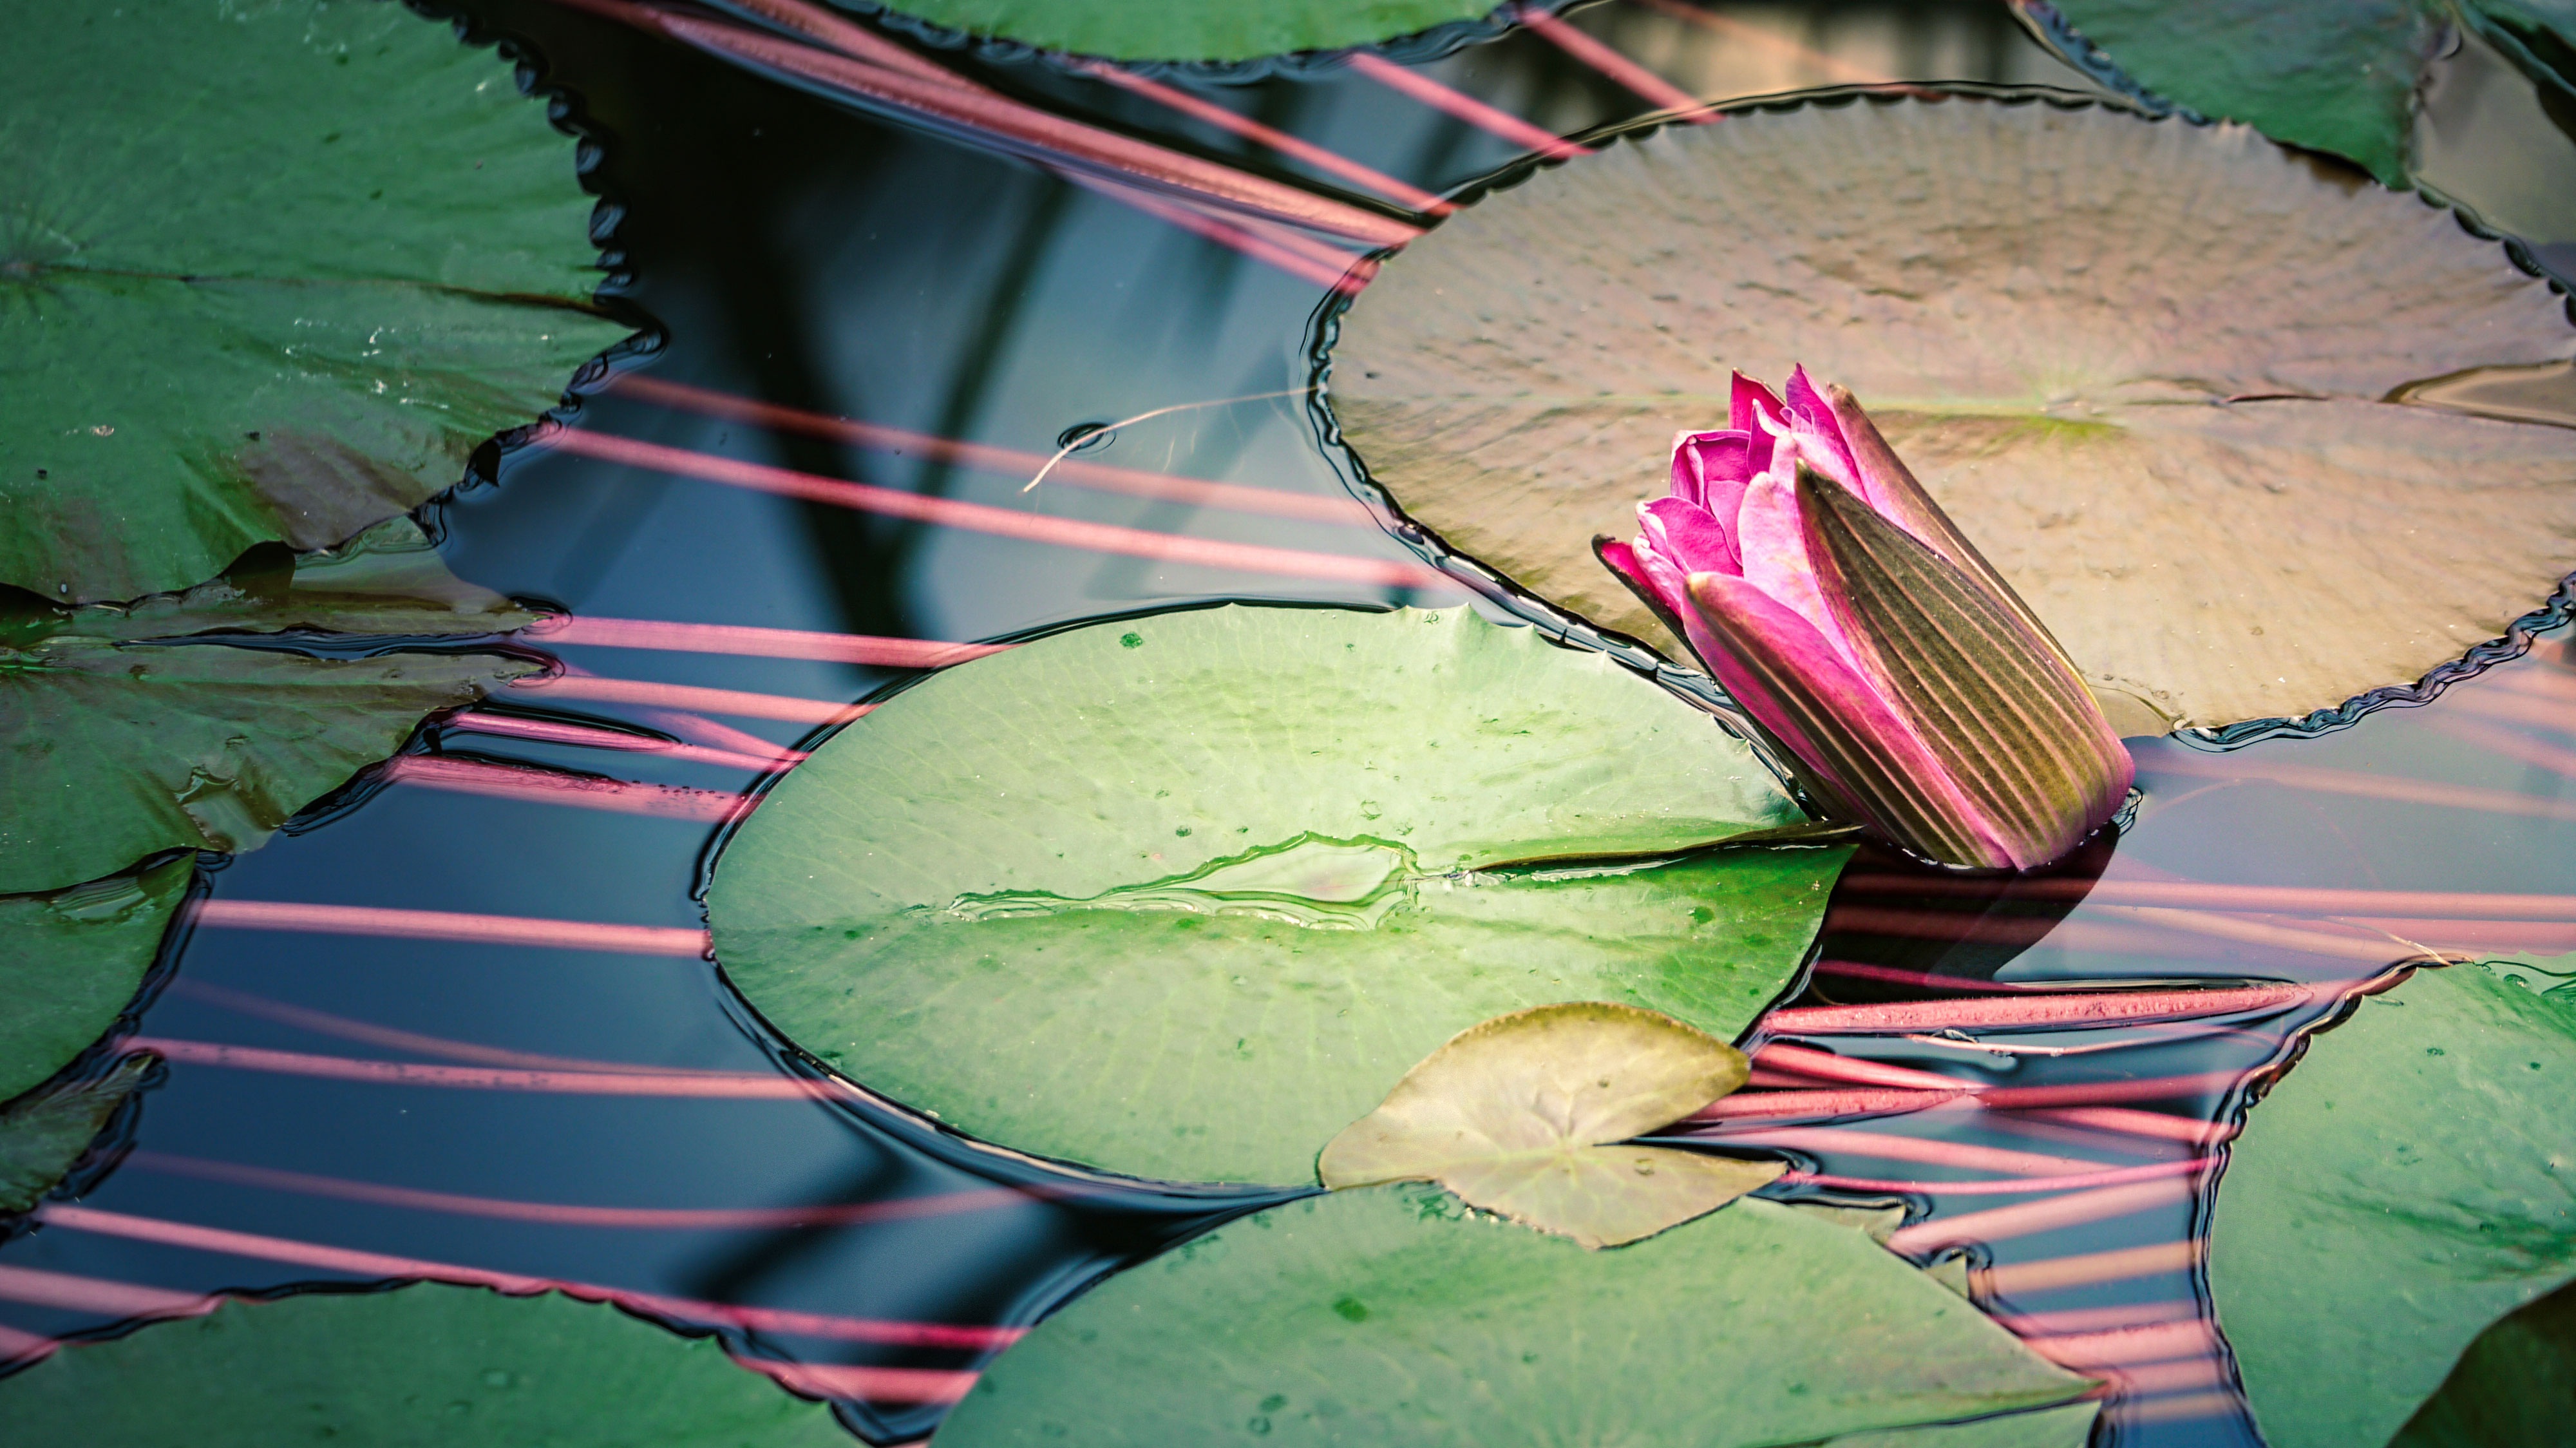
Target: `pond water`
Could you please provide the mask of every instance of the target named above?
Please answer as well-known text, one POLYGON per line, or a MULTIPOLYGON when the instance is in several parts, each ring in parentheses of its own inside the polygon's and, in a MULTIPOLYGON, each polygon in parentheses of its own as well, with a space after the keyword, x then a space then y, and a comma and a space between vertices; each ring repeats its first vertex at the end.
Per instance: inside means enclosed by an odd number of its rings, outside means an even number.
MULTIPOLYGON (((468 939, 253 928, 216 912, 171 944, 139 1028, 172 1063, 120 1125, 131 1150, 0 1261, 114 1283, 254 1292, 480 1269, 687 1299, 667 1315, 704 1326, 732 1305, 745 1351, 810 1366, 853 1430, 881 1444, 925 1436, 982 1360, 1086 1284, 1277 1196, 1149 1190, 998 1156, 816 1078, 687 943, 725 813, 845 707, 912 677, 870 640, 1006 641, 1085 621, 1231 599, 1362 607, 1467 602, 1359 506, 1300 397, 1326 293, 1317 283, 987 147, 835 103, 583 11, 529 0, 475 0, 476 33, 518 46, 585 136, 617 307, 654 335, 582 383, 570 440, 486 455, 479 479, 434 511, 455 573, 579 620, 531 641, 564 671, 424 732, 405 764, 316 807, 272 845, 206 869, 211 899, 429 911, 575 925, 468 939), (1018 532, 854 508, 796 479, 852 482, 1030 519, 1018 532), (1059 441, 1113 422, 1054 478, 1022 490, 1059 441), (669 789, 562 788, 566 775, 669 789)), ((2231 1124, 2333 999, 2277 991, 2193 1020, 1995 1031, 1954 1008, 2093 985, 2347 982, 2432 951, 2576 951, 2576 920, 2486 921, 2473 901, 2363 897, 2560 891, 2576 840, 2576 666, 2562 632, 2420 707, 2407 699, 2318 738, 2135 741, 2143 800, 2124 837, 1996 891, 1865 856, 1843 876, 1805 989, 1758 1039, 1756 1092, 1808 1093, 1670 1137, 1796 1163, 1773 1196, 1904 1205, 1903 1249, 1962 1258, 1978 1301, 2063 1360, 2109 1370, 2118 1386, 2102 1433, 2124 1445, 2257 1441, 2208 1310, 2199 1254, 2231 1124), (1920 1089, 1924 1074, 2014 1088, 1984 1103, 1858 1108, 1819 1093, 1920 1089), (1921 1002, 1873 1029, 1829 1008, 1921 1002)), ((1585 10, 1574 23, 1695 94, 1752 96, 1867 80, 2090 87, 1994 3, 1656 4, 1585 10)), ((1159 79, 1436 195, 1519 159, 1525 144, 1348 65, 1285 63, 1159 79)), ((2442 184, 2562 260, 2576 157, 2511 74, 2467 50, 2427 114, 2442 184)), ((1467 25, 1387 52, 1394 65, 1552 133, 1576 136, 1648 108, 1616 79, 1537 35, 1467 25)), ((1311 185, 1332 180, 1142 94, 998 49, 942 57, 999 89, 1311 185)), ((105 1330, 130 1312, 105 1303, 0 1305, 0 1327, 54 1337, 105 1330)))

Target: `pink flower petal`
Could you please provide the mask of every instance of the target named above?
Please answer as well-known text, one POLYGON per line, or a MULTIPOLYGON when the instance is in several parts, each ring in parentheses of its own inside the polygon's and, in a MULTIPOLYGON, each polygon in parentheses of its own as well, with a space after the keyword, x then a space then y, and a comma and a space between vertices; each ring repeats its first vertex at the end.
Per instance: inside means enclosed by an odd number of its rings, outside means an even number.
POLYGON ((1787 422, 1787 411, 1782 401, 1763 384, 1737 372, 1731 375, 1729 429, 1746 433, 1749 441, 1748 466, 1750 476, 1770 469, 1773 450, 1773 433, 1765 424, 1776 424, 1785 429, 1787 422))
POLYGON ((1741 577, 1802 617, 1839 651, 1848 652, 1840 626, 1818 590, 1793 486, 1767 473, 1748 486, 1737 516, 1736 539, 1741 561, 1741 577))
POLYGON ((1677 433, 1671 461, 1672 495, 1710 510, 1721 519, 1731 519, 1745 483, 1755 474, 1748 461, 1752 442, 1748 434, 1730 430, 1677 433))
POLYGON ((1787 400, 1802 459, 1813 469, 1846 485, 1875 506, 1876 496, 1867 489, 1848 441, 1828 398, 1816 388, 1802 366, 1794 368, 1786 387, 1787 400))
POLYGON ((1708 510, 1678 498, 1666 498, 1639 504, 1638 512, 1644 541, 1685 574, 1706 571, 1741 574, 1740 546, 1720 520, 1708 510))
POLYGON ((2014 863, 1969 800, 1912 727, 1851 668, 1837 649, 1805 619, 1746 580, 1703 572, 1687 580, 1707 642, 1699 645, 1737 700, 1807 764, 1843 792, 1863 821, 1894 842, 1938 860, 1988 868, 2010 868, 2014 863))

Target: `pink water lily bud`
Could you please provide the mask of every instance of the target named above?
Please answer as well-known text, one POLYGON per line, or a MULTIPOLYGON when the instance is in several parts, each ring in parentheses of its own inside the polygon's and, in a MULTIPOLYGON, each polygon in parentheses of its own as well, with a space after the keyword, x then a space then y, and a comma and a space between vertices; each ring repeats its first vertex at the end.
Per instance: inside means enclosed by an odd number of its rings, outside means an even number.
POLYGON ((1795 758, 1820 805, 1927 859, 1964 867, 2026 870, 2056 859, 2105 823, 2126 797, 2135 767, 2090 691, 2047 629, 1924 490, 1845 388, 1816 385, 1798 368, 1780 396, 1738 373, 1726 429, 1679 434, 1673 446, 1671 495, 1639 505, 1640 535, 1631 543, 1595 540, 1601 559, 1684 638, 1740 705, 1795 758))

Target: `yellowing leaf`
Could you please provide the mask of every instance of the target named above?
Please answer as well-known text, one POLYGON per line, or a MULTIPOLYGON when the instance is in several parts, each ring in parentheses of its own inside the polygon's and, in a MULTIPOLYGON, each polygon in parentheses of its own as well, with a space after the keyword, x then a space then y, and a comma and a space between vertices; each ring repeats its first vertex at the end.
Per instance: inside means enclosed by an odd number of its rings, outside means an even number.
POLYGON ((1325 1186, 1336 1189, 1406 1180, 1434 1180, 1475 1206, 1595 1248, 1637 1241, 1704 1214, 1780 1176, 1784 1164, 1744 1162, 1686 1151, 1614 1144, 1670 1123, 1743 1085, 1749 1071, 1745 1056, 1725 1043, 1657 1012, 1617 1004, 1590 1002, 1543 1006, 1494 1018, 1457 1035, 1410 1071, 1376 1110, 1345 1129, 1324 1149, 1319 1168, 1325 1186))

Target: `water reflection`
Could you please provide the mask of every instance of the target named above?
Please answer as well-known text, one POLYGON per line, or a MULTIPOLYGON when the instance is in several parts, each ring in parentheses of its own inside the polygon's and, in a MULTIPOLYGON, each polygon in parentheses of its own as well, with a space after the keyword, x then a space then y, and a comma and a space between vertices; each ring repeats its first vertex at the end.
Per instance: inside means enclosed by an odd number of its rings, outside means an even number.
MULTIPOLYGON (((513 451, 443 512, 446 557, 459 575, 599 621, 634 622, 550 642, 567 674, 424 736, 418 757, 732 800, 862 700, 915 675, 891 640, 979 640, 1217 597, 1363 605, 1451 598, 1357 512, 1297 400, 1317 285, 1027 163, 847 108, 540 0, 476 0, 477 23, 526 41, 594 139, 621 304, 657 321, 659 337, 588 391, 573 424, 582 435, 685 453, 688 472, 554 446, 513 451), (1070 427, 1233 396, 1258 399, 1123 426, 1031 495, 1020 490, 1070 427), (1053 534, 935 523, 850 486, 1069 525, 1053 534), (1210 547, 1104 552, 1099 528, 1210 547), (1351 565, 1216 562, 1244 545, 1351 565), (687 747, 606 750, 581 727, 687 747)), ((2277 987, 2364 978, 2420 951, 2576 950, 2562 882, 2576 821, 2576 676, 2561 639, 2527 659, 2341 733, 2220 753, 2143 741, 2138 823, 2047 875, 1996 885, 1935 882, 1887 857, 1858 861, 1835 896, 1816 973, 1761 1037, 1752 1111, 1691 1123, 1686 1139, 1795 1159, 1794 1195, 1906 1205, 1898 1248, 1955 1266, 1960 1286, 2062 1360, 2118 1373, 2122 1444, 2251 1440, 2209 1325, 2198 1256, 2229 1123, 2334 999, 2277 987), (2066 986, 2235 989, 2142 1019, 2014 1016, 2066 986)), ((1266 1198, 1140 1191, 982 1152, 862 1097, 799 1086, 815 1074, 691 954, 425 936, 296 934, 209 925, 186 939, 151 1035, 275 1052, 260 1070, 181 1062, 143 1108, 133 1158, 81 1200, 97 1216, 11 1241, 5 1265, 192 1292, 407 1274, 344 1250, 625 1288, 770 1313, 732 1331, 743 1352, 853 1370, 817 1383, 873 1439, 918 1437, 997 1339, 863 1331, 852 1323, 983 1330, 1028 1324, 1091 1280, 1266 1198)), ((381 785, 213 874, 215 896, 691 931, 716 817, 592 790, 461 791, 435 770, 381 785)), ((1691 93, 1718 100, 1863 80, 2085 84, 1995 4, 1639 4, 1577 10, 1569 22, 1691 93)), ((1329 60, 1165 81, 1432 194, 1468 186, 1521 152, 1505 135, 1329 60)), ((1400 56, 1423 78, 1564 136, 1628 118, 1649 102, 1538 35, 1400 56)), ((942 57, 1002 91, 1320 189, 1349 178, 1060 63, 973 49, 942 57)), ((2524 192, 2463 170, 2495 149, 2457 67, 2428 111, 2430 176, 2504 217, 2524 192)), ((0 1304, 0 1323, 26 1335, 80 1334, 132 1314, 131 1298, 76 1294, 0 1304)))

